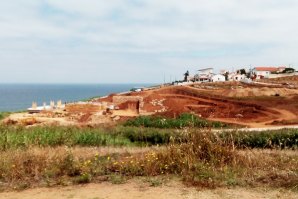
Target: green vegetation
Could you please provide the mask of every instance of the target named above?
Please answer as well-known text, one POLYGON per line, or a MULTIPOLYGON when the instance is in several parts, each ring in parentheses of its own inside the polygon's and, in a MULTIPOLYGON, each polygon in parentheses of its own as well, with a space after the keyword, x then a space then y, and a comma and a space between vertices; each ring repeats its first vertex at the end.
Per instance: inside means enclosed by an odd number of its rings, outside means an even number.
MULTIPOLYGON (((76 127, 59 127, 55 126, 51 127, 36 127, 30 128, 11 126, 0 126, 0 150, 5 150, 23 148, 27 148, 35 146, 39 147, 74 146, 141 146, 164 145, 171 143, 178 143, 187 142, 187 133, 198 133, 205 131, 191 128, 187 129, 166 129, 148 128, 130 127, 100 128, 92 128, 86 127, 82 128, 76 127)), ((227 132, 213 133, 220 138, 222 142, 230 142, 239 148, 298 148, 298 129, 285 129, 283 130, 257 132, 227 132)))
POLYGON ((143 146, 169 143, 171 137, 177 139, 180 137, 180 133, 173 130, 165 130, 150 128, 125 127, 109 128, 92 128, 86 127, 82 128, 76 127, 64 127, 52 126, 27 128, 19 126, 0 126, 0 150, 23 148, 28 148, 34 146, 42 147, 69 146, 143 146))
POLYGON ((4 119, 5 118, 11 114, 10 112, 0 112, 0 120, 4 119))
POLYGON ((89 128, 67 127, 38 127, 30 128, 10 126, 0 126, 0 149, 5 150, 9 149, 26 148, 33 146, 44 147, 50 146, 52 147, 65 145, 68 146, 73 146, 77 145, 82 146, 128 146, 133 144, 126 138, 116 134, 112 132, 110 134, 108 129, 106 132, 104 129, 89 128))
POLYGON ((175 119, 157 116, 141 116, 131 120, 129 120, 123 125, 126 126, 144 127, 159 128, 182 128, 187 127, 208 128, 219 128, 226 127, 229 125, 219 122, 211 122, 191 114, 185 113, 179 116, 179 117, 175 119))
POLYGON ((297 149, 298 147, 298 129, 283 129, 279 130, 272 130, 257 132, 240 132, 224 133, 220 135, 223 140, 229 140, 233 142, 237 147, 244 148, 277 148, 281 149, 286 148, 293 148, 297 149))
POLYGON ((89 98, 88 98, 80 100, 80 101, 85 102, 91 101, 99 98, 103 96, 94 96, 89 98))

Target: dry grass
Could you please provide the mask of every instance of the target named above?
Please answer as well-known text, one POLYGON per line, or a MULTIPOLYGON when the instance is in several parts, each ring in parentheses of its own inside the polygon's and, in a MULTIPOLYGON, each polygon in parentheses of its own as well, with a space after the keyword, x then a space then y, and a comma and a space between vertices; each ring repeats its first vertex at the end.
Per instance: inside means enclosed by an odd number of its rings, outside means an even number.
POLYGON ((212 188, 223 186, 260 186, 283 187, 291 189, 297 189, 298 175, 297 171, 298 165, 298 158, 297 151, 261 150, 237 150, 232 143, 223 142, 218 136, 209 132, 194 133, 187 134, 187 142, 172 143, 164 147, 136 149, 122 148, 84 148, 80 147, 72 148, 63 147, 51 148, 31 148, 24 150, 17 149, 4 151, 0 152, 0 186, 4 189, 10 188, 21 189, 33 186, 42 186, 65 185, 77 183, 85 183, 105 180, 109 180, 121 183, 126 179, 136 176, 145 176, 174 175, 182 178, 186 184, 199 187, 212 188))

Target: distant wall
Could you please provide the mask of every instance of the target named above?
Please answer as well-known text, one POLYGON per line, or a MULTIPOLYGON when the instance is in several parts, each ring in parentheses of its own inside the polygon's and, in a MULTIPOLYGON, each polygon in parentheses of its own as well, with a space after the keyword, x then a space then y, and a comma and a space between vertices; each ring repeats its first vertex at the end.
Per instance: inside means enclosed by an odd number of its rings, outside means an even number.
POLYGON ((285 77, 298 75, 298 74, 296 71, 295 73, 291 73, 279 74, 271 74, 270 73, 269 78, 276 78, 285 77))
POLYGON ((121 105, 127 105, 126 109, 133 109, 131 108, 137 109, 138 112, 143 112, 144 103, 143 98, 144 97, 136 96, 113 96, 113 103, 121 107, 121 105))
POLYGON ((67 104, 65 108, 67 112, 72 113, 95 113, 101 111, 105 109, 105 107, 99 105, 87 104, 67 104))

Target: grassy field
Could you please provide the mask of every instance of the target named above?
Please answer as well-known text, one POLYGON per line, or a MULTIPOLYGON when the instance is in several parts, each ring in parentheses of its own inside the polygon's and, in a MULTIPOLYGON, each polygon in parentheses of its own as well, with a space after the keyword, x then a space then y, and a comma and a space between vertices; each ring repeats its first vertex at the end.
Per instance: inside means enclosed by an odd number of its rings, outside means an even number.
POLYGON ((298 157, 297 152, 298 134, 297 130, 291 130, 260 132, 237 132, 213 133, 206 129, 191 128, 167 129, 119 126, 114 128, 42 127, 27 128, 14 126, 0 126, 0 189, 5 190, 10 189, 23 189, 34 186, 52 186, 104 181, 108 180, 114 183, 123 183, 127 179, 139 176, 151 177, 156 176, 178 176, 185 184, 205 188, 212 188, 224 186, 261 186, 280 187, 294 190, 298 190, 298 157), (103 148, 109 148, 108 152, 103 153, 103 148))
POLYGON ((209 129, 204 130, 195 128, 173 129, 144 128, 136 127, 129 127, 121 126, 110 128, 92 128, 86 127, 82 128, 78 127, 62 127, 52 126, 28 128, 19 126, 0 126, 0 150, 23 149, 33 147, 47 147, 66 146, 70 147, 77 146, 126 146, 137 147, 157 145, 165 145, 173 143, 177 144, 188 142, 188 134, 203 132, 209 132, 215 136, 217 136, 220 141, 226 143, 231 143, 238 148, 271 148, 284 148, 297 149, 298 145, 298 129, 288 129, 275 131, 255 132, 231 132, 211 133, 209 129))

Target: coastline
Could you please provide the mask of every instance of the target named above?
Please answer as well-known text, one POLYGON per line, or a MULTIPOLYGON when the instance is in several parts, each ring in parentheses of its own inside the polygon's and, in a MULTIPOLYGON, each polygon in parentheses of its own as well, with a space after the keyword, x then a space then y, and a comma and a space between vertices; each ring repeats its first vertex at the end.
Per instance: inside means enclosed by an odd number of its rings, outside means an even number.
MULTIPOLYGON (((0 112, 16 112, 23 111, 32 106, 32 102, 37 102, 40 107, 45 101, 48 105, 51 100, 56 101, 61 100, 64 102, 73 102, 82 101, 87 99, 94 98, 94 96, 107 96, 112 93, 117 93, 126 92, 136 85, 142 85, 142 84, 0 84, 0 112)), ((156 84, 143 84, 143 85, 148 86, 154 85, 156 84)))

